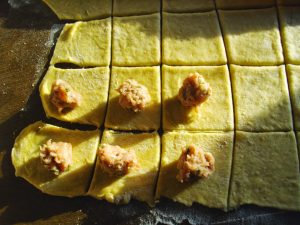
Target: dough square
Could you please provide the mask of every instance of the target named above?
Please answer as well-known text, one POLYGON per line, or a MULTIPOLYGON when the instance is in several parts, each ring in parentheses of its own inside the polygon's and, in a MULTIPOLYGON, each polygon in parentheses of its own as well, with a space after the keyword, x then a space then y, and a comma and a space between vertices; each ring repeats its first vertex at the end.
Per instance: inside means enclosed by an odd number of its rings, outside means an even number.
POLYGON ((286 63, 296 64, 300 64, 300 44, 299 40, 300 32, 300 7, 279 7, 279 14, 282 36, 285 59, 286 63))
POLYGON ((255 8, 259 8, 275 6, 276 5, 275 0, 250 0, 252 1, 246 0, 215 0, 216 2, 216 7, 219 9, 240 9, 255 8))
POLYGON ((50 66, 46 74, 39 87, 41 100, 47 117, 52 117, 63 121, 75 123, 95 125, 95 126, 99 127, 103 124, 106 110, 107 101, 109 85, 109 77, 110 75, 108 67, 102 67, 86 69, 61 69, 50 66), (53 82, 58 79, 61 79, 70 84, 72 88, 82 96, 82 100, 81 105, 66 113, 59 113, 55 107, 50 101, 51 90, 53 82))
POLYGON ((233 130, 234 126, 233 114, 232 95, 229 74, 227 66, 214 66, 216 67, 208 66, 191 66, 173 67, 164 65, 162 68, 162 90, 163 112, 163 130, 181 130, 204 131, 226 131, 233 130), (207 101, 203 103, 198 111, 193 110, 190 113, 188 108, 183 107, 177 99, 178 92, 183 83, 183 80, 191 74, 196 72, 202 74, 207 82, 209 83, 212 89, 212 94, 207 101))
POLYGON ((235 125, 237 130, 246 131, 254 131, 258 132, 267 131, 289 131, 293 129, 292 118, 291 105, 288 90, 287 79, 284 66, 256 67, 251 67, 231 65, 230 69, 232 81, 235 116, 235 125))
POLYGON ((155 130, 159 129, 160 125, 161 111, 161 98, 160 71, 160 67, 112 67, 111 80, 110 84, 109 97, 108 108, 105 123, 105 127, 118 130, 140 130, 142 131, 155 130), (119 94, 116 89, 125 81, 129 79, 134 79, 139 83, 147 87, 148 90, 151 97, 151 101, 142 112, 135 112, 128 110, 122 108, 119 103, 119 94))
POLYGON ((235 208, 244 204, 254 204, 260 206, 277 208, 291 210, 300 210, 300 191, 299 166, 295 136, 294 132, 280 132, 258 133, 250 133, 237 131, 235 140, 235 144, 233 158, 233 170, 232 174, 229 198, 229 208, 235 208))
POLYGON ((226 11, 220 10, 219 12, 222 29, 224 34, 224 38, 228 56, 229 63, 241 65, 259 66, 278 65, 283 63, 283 58, 281 42, 276 12, 276 8, 267 8, 269 9, 241 10, 226 11))
POLYGON ((166 197, 189 206, 190 206, 194 203, 198 203, 213 208, 219 208, 227 211, 227 202, 232 160, 233 140, 233 132, 207 133, 170 132, 166 132, 162 138, 162 152, 161 163, 158 182, 156 192, 156 199, 162 197, 166 197), (211 175, 206 178, 200 179, 196 181, 188 183, 181 183, 177 181, 176 176, 178 172, 177 165, 183 147, 193 144, 202 148, 204 151, 212 153, 215 159, 215 170, 211 175))
POLYGON ((138 16, 124 17, 114 17, 113 22, 112 54, 112 66, 155 66, 159 65, 161 61, 160 44, 160 12, 155 14, 138 16))
POLYGON ((52 65, 59 63, 68 63, 77 65, 83 67, 105 66, 109 66, 110 62, 111 54, 111 17, 106 19, 86 22, 78 22, 70 24, 66 24, 63 29, 59 37, 54 50, 53 56, 50 63, 52 65))
POLYGON ((12 162, 15 168, 15 175, 23 178, 43 192, 51 195, 71 197, 85 195, 88 189, 93 172, 96 154, 100 138, 100 130, 88 131, 70 130, 48 124, 45 124, 40 121, 26 127, 17 137, 12 152, 12 162), (50 139, 55 142, 69 142, 72 146, 72 163, 66 172, 64 172, 57 176, 44 167, 40 159, 40 146, 46 143, 50 139))
POLYGON ((162 51, 162 60, 164 64, 177 66, 178 65, 197 65, 195 66, 204 65, 219 65, 226 64, 227 62, 226 54, 221 32, 216 11, 210 11, 212 12, 200 13, 177 14, 171 13, 163 13, 162 51))
POLYGON ((124 16, 139 15, 155 13, 159 13, 160 11, 160 4, 161 6, 160 0, 114 0, 113 12, 114 16, 124 16))
POLYGON ((164 0, 162 1, 163 7, 163 11, 170 12, 200 12, 213 10, 215 9, 214 2, 213 0, 200 0, 202 1, 196 0, 183 0, 185 1, 179 0, 164 0))
POLYGON ((300 5, 300 0, 277 0, 277 5, 290 6, 300 5))
POLYGON ((58 17, 61 20, 87 20, 98 19, 107 17, 111 16, 112 6, 112 0, 74 0, 43 0, 54 12, 58 17))
POLYGON ((300 131, 300 66, 292 65, 287 65, 287 72, 289 87, 290 95, 293 111, 294 121, 295 129, 298 131, 300 131))
POLYGON ((147 203, 152 206, 154 206, 154 197, 155 187, 158 175, 160 156, 160 138, 157 132, 149 133, 127 133, 105 130, 102 137, 101 144, 107 143, 105 144, 118 145, 125 149, 131 149, 135 151, 138 161, 139 169, 130 171, 127 175, 116 177, 112 177, 104 173, 99 166, 99 161, 97 161, 91 185, 88 192, 89 195, 98 199, 104 199, 112 203, 129 203, 130 199, 133 198, 147 203))

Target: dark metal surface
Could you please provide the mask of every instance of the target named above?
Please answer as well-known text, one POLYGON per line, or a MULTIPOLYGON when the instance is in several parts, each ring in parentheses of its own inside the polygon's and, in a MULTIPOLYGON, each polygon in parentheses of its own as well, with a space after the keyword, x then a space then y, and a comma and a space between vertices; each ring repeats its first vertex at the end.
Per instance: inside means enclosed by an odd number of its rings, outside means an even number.
MULTIPOLYGON (((151 208, 140 202, 134 201, 128 205, 117 206, 87 197, 83 197, 71 199, 51 196, 43 194, 25 181, 14 176, 14 170, 11 162, 10 153, 15 137, 24 127, 33 122, 39 120, 68 127, 70 125, 45 118, 38 92, 38 85, 46 70, 51 52, 51 28, 53 24, 59 23, 51 13, 40 14, 30 10, 30 6, 26 6, 26 10, 13 11, 8 8, 7 1, 0 1, 0 77, 1 81, 0 102, 0 224, 106 224, 229 224, 276 224, 280 225, 289 224, 300 224, 300 213, 249 206, 227 213, 215 209, 211 209, 198 205, 189 208, 163 198, 155 208, 151 208)), ((83 130, 90 128, 82 126, 83 130)))

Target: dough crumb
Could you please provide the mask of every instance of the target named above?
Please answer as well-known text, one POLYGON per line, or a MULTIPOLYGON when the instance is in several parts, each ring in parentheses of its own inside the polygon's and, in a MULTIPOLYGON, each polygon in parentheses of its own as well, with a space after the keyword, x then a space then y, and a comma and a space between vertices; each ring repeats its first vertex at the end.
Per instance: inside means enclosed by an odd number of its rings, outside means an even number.
POLYGON ((212 92, 212 90, 209 84, 205 80, 203 76, 198 73, 193 73, 188 76, 183 82, 183 84, 179 91, 178 96, 178 98, 182 105, 186 107, 192 107, 197 106, 204 102, 211 96, 212 92))
POLYGON ((215 168, 214 166, 215 162, 215 160, 212 154, 208 152, 204 152, 202 148, 198 148, 194 145, 190 145, 182 150, 182 153, 179 159, 177 166, 177 168, 179 171, 176 177, 177 180, 182 183, 184 182, 188 182, 192 179, 195 178, 199 178, 206 177, 214 172, 215 168))
POLYGON ((72 146, 70 143, 62 142, 53 142, 50 138, 44 145, 40 146, 40 158, 44 166, 51 171, 56 175, 58 175, 63 172, 66 171, 71 164, 72 162, 72 146))
POLYGON ((131 110, 135 112, 139 112, 143 110, 150 101, 151 99, 150 95, 147 88, 143 85, 140 84, 136 81, 131 79, 127 79, 123 84, 119 85, 121 86, 116 90, 120 93, 119 102, 122 108, 131 110))
POLYGON ((82 98, 80 94, 74 91, 72 87, 66 82, 62 80, 58 79, 52 85, 50 100, 52 104, 56 107, 59 113, 62 113, 68 110, 74 109, 75 107, 80 105, 81 103, 82 98))
POLYGON ((120 147, 121 146, 116 146, 107 144, 103 144, 99 149, 98 154, 98 159, 100 163, 100 166, 103 171, 111 176, 120 176, 124 175, 128 173, 130 169, 137 166, 137 160, 135 152, 130 150, 126 150, 120 147))

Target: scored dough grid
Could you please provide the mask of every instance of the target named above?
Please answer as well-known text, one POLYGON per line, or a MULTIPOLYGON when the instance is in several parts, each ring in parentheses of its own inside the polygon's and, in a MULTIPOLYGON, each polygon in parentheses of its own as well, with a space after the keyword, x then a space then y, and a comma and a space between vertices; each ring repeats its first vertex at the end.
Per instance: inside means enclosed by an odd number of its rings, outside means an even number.
MULTIPOLYGON (((229 62, 227 61, 229 52, 228 49, 228 44, 224 38, 224 32, 226 33, 226 29, 224 30, 224 24, 222 27, 222 15, 220 18, 220 10, 224 12, 230 12, 226 10, 228 9, 223 7, 225 2, 230 3, 230 0, 215 0, 213 4, 214 8, 213 10, 209 9, 199 9, 197 12, 193 11, 193 13, 201 13, 205 14, 205 12, 215 12, 217 15, 218 23, 220 27, 221 33, 220 39, 221 38, 224 45, 226 61, 222 61, 222 59, 220 63, 212 63, 204 64, 197 62, 196 65, 199 66, 213 66, 224 65, 228 67, 228 68, 234 66, 232 62, 238 65, 240 63, 236 63, 236 61, 229 60, 229 62)), ((165 0, 161 0, 160 19, 161 19, 160 30, 160 43, 161 41, 160 50, 160 57, 163 61, 163 53, 164 49, 163 38, 164 37, 162 25, 163 23, 163 13, 166 12, 171 15, 183 15, 185 12, 179 11, 180 12, 175 12, 169 9, 165 10, 163 8, 165 0)), ((287 71, 285 61, 286 63, 286 52, 285 53, 282 59, 276 60, 272 63, 267 62, 259 63, 254 62, 254 64, 250 64, 252 66, 278 66, 283 65, 285 71, 287 71)), ((279 14, 278 10, 280 10, 276 4, 273 8, 275 12, 278 26, 278 31, 280 35, 280 50, 283 44, 282 35, 282 27, 280 27, 281 23, 280 24, 279 14)), ((244 7, 247 8, 267 8, 273 5, 269 2, 265 5, 260 6, 258 1, 254 1, 253 5, 254 3, 259 5, 254 5, 244 7)), ((229 70, 230 76, 231 93, 233 104, 233 109, 235 106, 234 97, 232 79, 232 73, 231 69, 229 70)), ((295 115, 295 108, 294 110, 296 104, 293 96, 288 96, 291 98, 293 106, 293 115, 294 113, 293 120, 295 125, 297 119, 300 120, 295 115)), ((161 60, 159 64, 154 64, 151 66, 160 66, 161 84, 163 88, 163 84, 162 73, 164 63, 163 64, 161 60)), ((236 134, 236 132, 243 131, 248 131, 250 130, 238 129, 236 127, 236 121, 235 124, 231 130, 234 131, 234 137, 236 134)), ((112 16, 111 33, 111 42, 112 44, 113 38, 113 31, 114 27, 113 26, 114 16, 112 16)), ((290 95, 292 94, 296 95, 297 91, 291 92, 290 87, 292 85, 285 75, 285 79, 289 81, 289 91, 290 95)), ((142 14, 147 15, 157 12, 155 10, 147 13, 136 14, 142 17, 142 14)), ((111 52, 110 55, 112 60, 114 56, 113 45, 111 44, 111 52)), ((299 128, 296 124, 296 127, 292 127, 287 129, 286 131, 293 130, 298 130, 299 128)), ((176 66, 181 67, 187 64, 179 62, 176 66)), ((149 66, 149 64, 140 64, 134 66, 138 66, 142 67, 145 66, 149 66)), ((110 69, 110 73, 112 73, 112 61, 109 63, 110 69)), ((164 132, 162 125, 159 130, 161 134, 164 132)), ((242 62, 241 67, 249 65, 250 63, 243 64, 242 62)), ((283 131, 280 129, 276 130, 269 130, 272 131, 278 132, 283 131)), ((232 162, 231 173, 233 173, 234 166, 232 162)), ((112 15, 114 15, 114 4, 112 10, 112 15)), ((263 132, 266 130, 254 130, 259 132, 263 132)), ((283 51, 287 51, 289 50, 284 47, 283 51)), ((295 61, 287 61, 294 63, 299 63, 295 61)), ((142 48, 143 43, 141 43, 142 45, 137 47, 142 48)), ((233 150, 232 156, 235 157, 234 152, 233 150)), ((121 12, 118 16, 123 16, 121 12)), ((234 121, 236 119, 236 115, 234 115, 234 121)), ((205 130, 200 131, 205 133, 205 130)), ((242 7, 238 9, 245 9, 242 7)), ((190 11, 188 8, 186 12, 190 11)), ((126 13, 125 16, 129 16, 126 13)), ((216 132, 221 130, 215 130, 216 132)), ((298 143, 298 149, 299 147, 299 141, 298 143)), ((248 2, 246 1, 240 1, 243 2, 248 2)), ((234 9, 233 7, 229 9, 234 9)), ((126 66, 125 64, 121 66, 126 66)), ((227 131, 227 129, 223 131, 227 131)), ((188 65, 191 66, 193 65, 188 65)), ((298 136, 299 138, 299 133, 298 136)), ((235 137, 234 140, 235 142, 235 137)), ((233 162, 233 158, 232 161, 233 162)))

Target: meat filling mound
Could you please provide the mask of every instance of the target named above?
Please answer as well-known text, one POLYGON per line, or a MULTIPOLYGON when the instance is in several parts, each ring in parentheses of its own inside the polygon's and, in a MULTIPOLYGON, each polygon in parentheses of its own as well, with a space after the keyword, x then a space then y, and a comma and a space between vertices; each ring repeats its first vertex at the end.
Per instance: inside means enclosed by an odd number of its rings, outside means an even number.
POLYGON ((197 73, 193 73, 195 74, 190 74, 183 82, 183 84, 179 91, 178 96, 178 98, 182 105, 186 107, 190 107, 197 106, 206 101, 212 93, 212 90, 209 84, 205 80, 203 76, 197 73))
POLYGON ((58 175, 63 172, 66 171, 71 164, 72 162, 72 146, 70 143, 62 142, 53 142, 50 138, 44 145, 40 146, 40 157, 41 161, 46 168, 50 170, 56 175, 58 175))
POLYGON ((177 180, 182 183, 184 182, 188 182, 193 179, 198 178, 206 177, 212 173, 214 172, 215 166, 214 168, 215 160, 212 154, 208 152, 204 152, 201 148, 197 148, 195 145, 191 145, 188 147, 184 148, 178 162, 177 167, 179 171, 176 177, 177 180))
POLYGON ((56 107, 59 113, 63 113, 67 110, 71 110, 80 105, 82 99, 80 94, 74 91, 72 87, 66 82, 62 80, 58 79, 52 85, 50 100, 52 104, 56 107))
POLYGON ((127 79, 122 85, 121 83, 120 87, 116 90, 120 93, 119 102, 122 108, 131 110, 135 112, 139 112, 143 110, 150 101, 151 99, 148 90, 145 86, 140 84, 136 81, 131 79, 127 79))
POLYGON ((103 171, 111 176, 121 176, 127 174, 130 170, 132 168, 137 166, 137 160, 135 152, 130 150, 126 150, 118 146, 111 145, 107 144, 103 144, 99 149, 98 154, 98 158, 100 166, 103 171))

